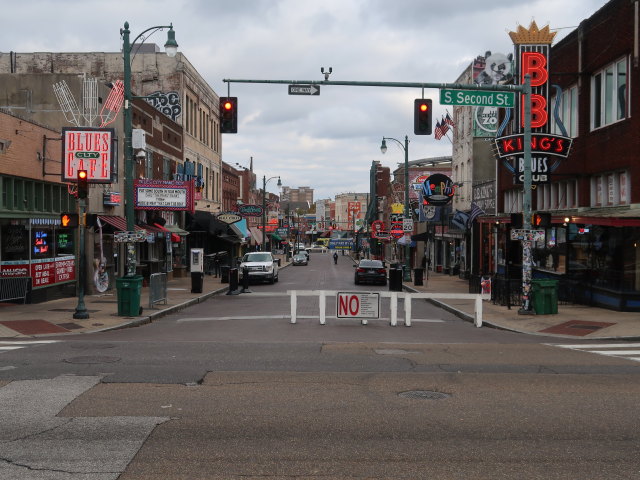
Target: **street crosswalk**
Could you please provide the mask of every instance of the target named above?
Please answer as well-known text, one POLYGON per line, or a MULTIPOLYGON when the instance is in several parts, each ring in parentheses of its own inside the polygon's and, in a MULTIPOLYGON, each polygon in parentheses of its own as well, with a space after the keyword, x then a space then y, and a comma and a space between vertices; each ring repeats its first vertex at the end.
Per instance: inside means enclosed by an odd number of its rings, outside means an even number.
POLYGON ((640 343, 597 343, 595 344, 546 344, 548 345, 572 350, 592 353, 601 355, 610 356, 627 359, 633 361, 640 362, 640 343))
POLYGON ((56 343, 60 342, 57 340, 40 340, 36 341, 0 341, 0 354, 15 350, 25 348, 34 345, 39 345, 56 343))

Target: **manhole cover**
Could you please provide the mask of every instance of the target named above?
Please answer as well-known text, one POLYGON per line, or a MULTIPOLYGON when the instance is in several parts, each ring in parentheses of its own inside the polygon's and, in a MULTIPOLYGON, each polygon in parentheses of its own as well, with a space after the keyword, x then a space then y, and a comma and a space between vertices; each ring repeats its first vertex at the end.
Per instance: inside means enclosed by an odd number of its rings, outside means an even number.
POLYGON ((91 364, 110 363, 114 363, 120 361, 120 357, 108 356, 79 356, 66 359, 64 361, 68 363, 77 364, 91 364))
POLYGON ((416 399, 437 400, 447 398, 452 395, 440 392, 423 390, 416 390, 412 391, 402 392, 397 395, 404 398, 416 399))

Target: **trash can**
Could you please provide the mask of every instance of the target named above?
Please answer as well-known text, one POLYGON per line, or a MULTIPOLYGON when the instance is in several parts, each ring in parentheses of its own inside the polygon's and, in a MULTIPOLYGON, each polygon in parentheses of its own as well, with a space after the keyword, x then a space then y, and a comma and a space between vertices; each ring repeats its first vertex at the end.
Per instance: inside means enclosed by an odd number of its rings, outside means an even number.
POLYGON ((558 281, 550 279, 534 279, 531 281, 532 287, 532 302, 534 311, 539 315, 554 314, 558 314, 557 297, 558 281))
POLYGON ((414 271, 414 285, 417 286, 422 286, 423 284, 423 276, 424 270, 421 268, 415 268, 414 271))
POLYGON ((220 266, 221 282, 222 283, 229 283, 229 273, 230 267, 227 265, 223 266, 220 266))
POLYGON ((204 272, 191 272, 191 293, 202 293, 203 289, 203 286, 204 272))
POLYGON ((402 284, 403 278, 402 276, 403 272, 401 268, 389 268, 389 291, 393 291, 400 292, 402 291, 402 284))
POLYGON ((116 278, 116 282, 118 306, 118 316, 128 316, 132 317, 141 315, 142 311, 140 304, 143 277, 139 275, 134 275, 132 276, 128 276, 116 278))

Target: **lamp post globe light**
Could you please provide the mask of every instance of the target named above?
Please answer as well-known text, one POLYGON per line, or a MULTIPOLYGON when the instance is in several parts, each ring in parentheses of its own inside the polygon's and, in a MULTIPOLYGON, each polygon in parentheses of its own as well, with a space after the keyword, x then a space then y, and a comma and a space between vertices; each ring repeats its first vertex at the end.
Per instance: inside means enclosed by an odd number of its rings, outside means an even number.
MULTIPOLYGON (((408 152, 408 145, 409 143, 408 136, 405 136, 404 145, 397 139, 390 137, 383 137, 380 149, 383 154, 385 154, 387 150, 386 140, 394 140, 404 151, 404 183, 405 191, 404 218, 411 218, 410 210, 409 191, 409 175, 408 152)), ((403 281, 411 281, 410 264, 410 247, 409 243, 405 243, 405 265, 403 277, 403 281)))
POLYGON ((266 249, 266 184, 271 180, 276 178, 278 179, 277 186, 280 187, 283 185, 279 176, 270 177, 269 179, 266 179, 266 175, 263 175, 262 203, 262 249, 263 253, 266 249))

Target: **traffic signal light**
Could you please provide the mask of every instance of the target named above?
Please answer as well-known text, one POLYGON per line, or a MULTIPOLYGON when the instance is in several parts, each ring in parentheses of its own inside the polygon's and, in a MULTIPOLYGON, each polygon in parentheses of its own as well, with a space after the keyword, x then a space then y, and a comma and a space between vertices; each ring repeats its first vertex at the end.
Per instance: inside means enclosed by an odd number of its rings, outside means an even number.
POLYGON ((76 213, 61 213, 60 216, 61 228, 73 228, 78 227, 79 223, 79 215, 76 213))
POLYGON ((432 99, 415 99, 414 104, 414 135, 432 135, 432 99))
POLYGON ((88 175, 86 170, 78 170, 77 175, 77 186, 78 198, 86 198, 88 194, 88 175))
POLYGON ((551 214, 547 212, 539 212, 532 215, 532 227, 543 228, 548 228, 552 226, 551 218, 551 214))
POLYGON ((237 97, 220 97, 220 133, 237 133, 237 105, 238 107, 237 97))

